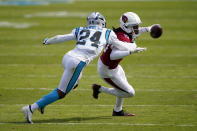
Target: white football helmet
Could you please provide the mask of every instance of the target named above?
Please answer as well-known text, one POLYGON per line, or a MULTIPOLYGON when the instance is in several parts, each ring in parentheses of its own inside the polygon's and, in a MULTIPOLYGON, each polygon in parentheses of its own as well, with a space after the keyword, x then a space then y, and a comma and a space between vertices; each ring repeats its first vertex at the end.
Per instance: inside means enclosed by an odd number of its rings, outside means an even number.
POLYGON ((88 27, 90 25, 97 25, 102 27, 103 28, 107 27, 106 26, 106 21, 103 15, 98 12, 93 12, 90 14, 89 15, 87 18, 87 23, 88 27))
POLYGON ((120 18, 120 26, 122 29, 123 30, 128 33, 135 33, 133 27, 133 26, 137 26, 142 23, 139 17, 136 13, 132 12, 127 12, 123 14, 120 18))

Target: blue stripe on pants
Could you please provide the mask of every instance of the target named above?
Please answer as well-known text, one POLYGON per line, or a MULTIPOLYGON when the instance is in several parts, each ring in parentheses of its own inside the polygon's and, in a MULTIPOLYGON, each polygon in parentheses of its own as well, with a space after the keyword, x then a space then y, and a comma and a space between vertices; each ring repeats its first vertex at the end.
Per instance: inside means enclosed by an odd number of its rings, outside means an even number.
POLYGON ((68 85, 65 93, 68 94, 78 79, 79 76, 82 70, 86 64, 85 62, 81 61, 76 68, 70 81, 68 85))

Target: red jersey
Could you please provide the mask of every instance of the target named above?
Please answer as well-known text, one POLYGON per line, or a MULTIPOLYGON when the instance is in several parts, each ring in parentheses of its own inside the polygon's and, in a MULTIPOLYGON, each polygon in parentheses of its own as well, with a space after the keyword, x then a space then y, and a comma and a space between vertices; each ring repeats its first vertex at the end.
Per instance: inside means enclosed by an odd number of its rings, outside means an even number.
MULTIPOLYGON (((122 59, 112 60, 110 59, 110 55, 112 51, 111 45, 109 43, 105 48, 105 49, 100 57, 101 60, 103 64, 109 67, 109 69, 115 69, 118 65, 122 59)), ((132 40, 131 35, 129 38, 129 34, 125 33, 121 28, 117 28, 119 29, 116 29, 115 34, 116 32, 117 38, 121 41, 126 42, 130 42, 131 44, 132 40)))

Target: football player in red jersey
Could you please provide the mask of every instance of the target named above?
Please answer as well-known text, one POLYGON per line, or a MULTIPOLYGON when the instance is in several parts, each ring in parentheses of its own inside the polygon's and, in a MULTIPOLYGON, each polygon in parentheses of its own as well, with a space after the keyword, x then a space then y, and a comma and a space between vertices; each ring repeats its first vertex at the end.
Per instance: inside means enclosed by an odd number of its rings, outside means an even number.
MULTIPOLYGON (((104 92, 116 96, 116 102, 115 106, 113 110, 112 116, 134 116, 134 114, 130 113, 126 113, 122 108, 124 98, 126 98, 134 96, 135 92, 133 88, 128 82, 123 69, 119 64, 123 57, 127 56, 131 54, 131 52, 129 51, 120 50, 108 44, 105 48, 103 52, 98 61, 98 64, 97 69, 99 74, 102 79, 113 87, 114 88, 108 88, 97 84, 93 84, 92 86, 93 92, 93 96, 95 99, 99 99, 98 98, 99 93, 104 92)), ((116 28, 113 29, 116 34, 118 39, 125 42, 128 42, 136 46, 137 46, 134 40, 137 37, 141 34, 146 32, 150 32, 151 28, 151 26, 147 27, 140 27, 138 26, 142 23, 139 17, 136 13, 130 12, 125 12, 120 18, 120 27, 115 29, 116 28)), ((143 51, 147 48, 143 48, 143 49, 139 51, 143 51)))

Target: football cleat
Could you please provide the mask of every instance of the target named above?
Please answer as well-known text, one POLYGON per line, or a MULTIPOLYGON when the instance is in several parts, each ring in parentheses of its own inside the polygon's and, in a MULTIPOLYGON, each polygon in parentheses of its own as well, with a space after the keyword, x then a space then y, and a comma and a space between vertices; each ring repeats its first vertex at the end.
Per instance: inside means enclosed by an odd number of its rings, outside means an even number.
POLYGON ((38 108, 38 111, 42 114, 44 114, 44 108, 38 108))
POLYGON ((24 106, 22 109, 23 112, 27 123, 32 124, 33 124, 33 123, 31 119, 33 112, 31 110, 31 105, 26 105, 28 106, 24 106))
POLYGON ((100 92, 99 90, 101 87, 101 85, 94 84, 92 85, 93 93, 93 97, 96 99, 98 99, 98 96, 100 92))
POLYGON ((78 84, 77 84, 72 88, 75 89, 78 87, 78 84))
POLYGON ((113 110, 112 116, 135 116, 135 114, 125 112, 122 110, 118 112, 116 112, 113 110))

